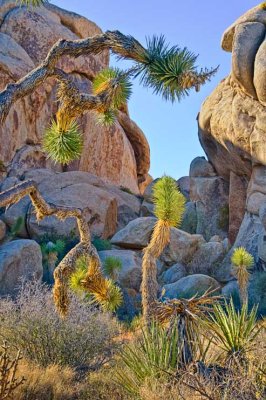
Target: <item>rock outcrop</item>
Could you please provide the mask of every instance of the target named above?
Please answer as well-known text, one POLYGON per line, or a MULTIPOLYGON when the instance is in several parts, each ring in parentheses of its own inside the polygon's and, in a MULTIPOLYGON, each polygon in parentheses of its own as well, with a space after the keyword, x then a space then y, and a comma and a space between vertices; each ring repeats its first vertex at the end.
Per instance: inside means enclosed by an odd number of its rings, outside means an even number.
MULTIPOLYGON (((124 191, 113 185, 106 183, 100 178, 88 173, 77 171, 73 171, 62 173, 56 173, 48 169, 35 169, 24 172, 23 176, 23 180, 32 179, 37 183, 41 193, 47 201, 59 205, 66 205, 78 207, 86 211, 88 223, 94 236, 99 236, 103 238, 107 238, 113 235, 117 229, 121 229, 132 219, 138 217, 140 210, 140 200, 135 196, 124 191)), ((34 209, 28 196, 11 206, 10 206, 2 216, 2 218, 9 227, 12 227, 20 217, 24 221, 18 233, 19 237, 36 239, 46 235, 55 235, 64 237, 77 236, 77 227, 75 219, 69 218, 64 221, 60 221, 54 217, 48 217, 38 222, 36 218, 34 209)), ((19 178, 14 176, 6 179, 0 186, 0 192, 9 188, 22 181, 22 177, 19 178)))
MULTIPOLYGON (((33 9, 20 6, 16 1, 0 1, 0 90, 4 89, 7 83, 15 82, 26 74, 42 61, 53 44, 60 39, 75 40, 101 33, 100 28, 94 23, 74 13, 63 10, 56 6, 49 4, 33 9)), ((68 170, 77 170, 89 172, 102 178, 116 185, 120 185, 128 188, 135 193, 139 193, 139 185, 147 180, 150 160, 149 155, 149 146, 143 132, 129 117, 126 111, 119 113, 118 121, 112 128, 107 129, 97 125, 94 114, 90 112, 83 116, 79 122, 84 134, 84 148, 80 160, 69 165, 68 170)), ((12 160, 16 151, 26 144, 40 144, 45 129, 56 112, 57 105, 55 95, 56 87, 54 79, 50 78, 32 94, 16 102, 10 111, 6 121, 0 128, 0 160, 7 164, 12 160)), ((72 75, 78 85, 86 92, 91 92, 91 83, 96 73, 109 65, 109 53, 105 51, 98 55, 92 55, 81 56, 77 58, 63 57, 58 64, 64 71, 72 75)))
POLYGON ((240 245, 246 245, 248 251, 252 252, 257 262, 259 261, 257 240, 262 230, 261 223, 258 217, 260 208, 266 201, 265 192, 266 176, 266 148, 265 144, 266 128, 266 22, 266 9, 260 5, 248 11, 226 30, 222 39, 222 48, 232 53, 232 67, 231 74, 223 80, 203 104, 198 118, 200 142, 217 174, 229 184, 229 237, 231 244, 240 245))
POLYGON ((15 294, 22 282, 30 280, 41 280, 43 275, 42 256, 40 247, 34 240, 25 240, 15 240, 1 245, 0 250, 0 295, 11 295, 15 294))

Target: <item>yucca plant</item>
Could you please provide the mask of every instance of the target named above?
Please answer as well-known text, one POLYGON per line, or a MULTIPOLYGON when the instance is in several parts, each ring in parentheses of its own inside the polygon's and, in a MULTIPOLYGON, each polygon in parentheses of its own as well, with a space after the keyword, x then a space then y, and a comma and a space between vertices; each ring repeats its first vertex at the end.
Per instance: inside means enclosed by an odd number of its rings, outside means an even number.
POLYGON ((77 293, 86 292, 90 297, 90 301, 100 305, 104 311, 114 312, 121 304, 123 299, 121 289, 110 279, 106 279, 103 275, 101 270, 97 262, 91 257, 89 258, 85 256, 78 259, 75 271, 73 273, 70 278, 70 288, 77 293))
POLYGON ((162 324, 167 326, 171 333, 173 326, 177 325, 178 335, 178 342, 177 344, 181 355, 180 360, 183 366, 188 364, 193 361, 199 349, 201 330, 205 324, 206 314, 211 311, 213 306, 221 297, 215 295, 216 289, 211 289, 206 291, 203 295, 199 296, 196 295, 189 299, 167 299, 163 302, 156 302, 154 310, 154 314, 157 320, 162 324))
POLYGON ((247 361, 247 354, 255 347, 255 340, 262 328, 262 326, 257 324, 256 320, 257 312, 257 308, 255 305, 249 313, 247 303, 244 303, 241 310, 236 310, 232 298, 230 301, 225 303, 224 306, 220 304, 215 304, 213 308, 213 312, 209 314, 210 328, 214 335, 212 340, 226 355, 226 359, 230 361, 234 361, 236 360, 242 363, 247 361))
POLYGON ((176 227, 180 225, 185 208, 185 198, 178 188, 174 179, 168 176, 165 176, 156 182, 153 188, 153 196, 155 207, 154 213, 158 219, 155 225, 149 244, 144 250, 142 265, 142 283, 141 287, 142 293, 142 297, 143 315, 145 324, 149 324, 149 322, 152 318, 153 312, 152 310, 157 298, 158 285, 157 282, 157 271, 156 258, 159 257, 170 240, 170 233, 171 227, 176 227))
POLYGON ((122 262, 120 258, 111 256, 107 256, 103 263, 103 269, 104 273, 114 281, 117 281, 119 272, 121 271, 122 267, 122 262))
POLYGON ((139 389, 148 378, 159 378, 166 373, 175 372, 178 368, 180 356, 178 344, 178 333, 177 329, 171 331, 171 334, 158 323, 152 322, 149 330, 142 330, 140 338, 134 342, 124 347, 120 354, 120 367, 117 371, 116 376, 118 383, 132 395, 133 395, 135 399, 139 398, 139 389))
POLYGON ((57 123, 54 119, 51 123, 50 127, 46 129, 43 140, 43 148, 47 153, 49 158, 56 162, 66 165, 72 161, 76 159, 80 158, 83 146, 82 136, 79 130, 79 126, 75 120, 70 121, 65 121, 63 128, 62 124, 57 121, 57 123))
POLYGON ((240 294, 240 297, 242 304, 246 303, 248 300, 248 284, 250 276, 249 269, 254 265, 254 259, 252 255, 248 253, 244 247, 239 247, 235 249, 231 258, 231 261, 233 265, 233 272, 238 281, 240 294))

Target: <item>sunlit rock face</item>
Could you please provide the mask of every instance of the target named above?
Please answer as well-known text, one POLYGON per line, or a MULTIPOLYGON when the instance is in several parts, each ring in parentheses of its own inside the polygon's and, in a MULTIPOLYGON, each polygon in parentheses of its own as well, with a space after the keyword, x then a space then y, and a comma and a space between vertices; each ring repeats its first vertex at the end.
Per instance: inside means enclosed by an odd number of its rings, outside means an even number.
MULTIPOLYGON (((53 44, 60 39, 74 40, 102 33, 100 29, 95 23, 74 13, 69 12, 50 4, 38 8, 30 9, 21 6, 15 1, 0 0, 0 90, 3 90, 8 83, 16 81, 25 75, 42 61, 53 44)), ((83 116, 79 122, 84 134, 84 149, 80 160, 69 166, 69 170, 79 170, 92 173, 114 184, 129 188, 132 192, 139 193, 139 185, 147 179, 150 161, 149 154, 149 146, 144 134, 125 112, 120 114, 119 121, 110 130, 97 125, 94 115, 90 112, 83 116)), ((15 103, 11 109, 4 125, 0 127, 0 160, 7 164, 13 158, 16 151, 26 144, 40 144, 45 129, 49 124, 57 109, 56 96, 56 83, 54 79, 48 79, 45 84, 38 88, 34 93, 15 103)), ((91 82, 97 72, 109 65, 109 53, 105 51, 98 55, 87 55, 76 58, 64 57, 58 62, 58 66, 72 75, 78 85, 86 92, 91 92, 91 82)))
POLYGON ((266 114, 266 10, 261 6, 257 6, 247 12, 228 28, 222 36, 222 49, 232 53, 232 65, 230 75, 222 81, 206 100, 203 104, 198 118, 200 142, 207 155, 209 160, 219 175, 229 182, 230 191, 229 196, 229 237, 232 244, 235 240, 246 210, 250 214, 258 215, 260 207, 266 200, 266 114))

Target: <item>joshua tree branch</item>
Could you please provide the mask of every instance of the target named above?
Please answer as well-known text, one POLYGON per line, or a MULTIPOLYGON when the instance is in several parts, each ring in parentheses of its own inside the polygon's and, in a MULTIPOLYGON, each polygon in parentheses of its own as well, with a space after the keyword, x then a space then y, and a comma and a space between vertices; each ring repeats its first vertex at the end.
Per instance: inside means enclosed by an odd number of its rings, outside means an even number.
MULTIPOLYGON (((0 123, 4 122, 12 105, 18 100, 31 93, 48 78, 53 76, 60 80, 65 79, 68 75, 56 68, 57 61, 63 56, 67 55, 76 58, 82 55, 91 54, 97 54, 107 49, 111 50, 122 58, 129 59, 141 62, 146 51, 139 42, 130 36, 124 35, 118 31, 111 32, 107 31, 106 33, 79 40, 60 40, 54 44, 44 61, 37 67, 15 83, 8 84, 5 89, 0 94, 0 123)), ((97 103, 101 100, 88 95, 81 95, 87 110, 95 108, 95 102, 97 103)))
POLYGON ((38 190, 37 184, 34 181, 30 180, 17 185, 12 188, 0 193, 0 207, 6 207, 17 202, 28 194, 35 208, 37 219, 40 220, 45 217, 54 215, 61 220, 71 217, 76 218, 78 226, 80 238, 80 242, 65 256, 54 271, 55 285, 53 290, 54 294, 55 303, 61 315, 65 316, 68 310, 69 303, 68 290, 68 281, 70 276, 74 271, 76 266, 76 262, 78 258, 84 255, 92 257, 100 264, 98 253, 91 243, 91 238, 88 224, 81 209, 73 207, 58 206, 46 202, 38 190))

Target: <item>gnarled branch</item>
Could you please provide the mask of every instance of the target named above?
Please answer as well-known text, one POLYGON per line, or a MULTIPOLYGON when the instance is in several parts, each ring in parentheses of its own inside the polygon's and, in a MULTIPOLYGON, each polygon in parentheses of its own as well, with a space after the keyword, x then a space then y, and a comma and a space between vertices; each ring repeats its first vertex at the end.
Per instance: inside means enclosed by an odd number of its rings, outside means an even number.
POLYGON ((56 268, 54 272, 55 284, 53 291, 55 303, 58 310, 62 316, 66 316, 69 307, 68 284, 70 276, 74 271, 76 267, 76 260, 82 256, 92 257, 100 266, 101 264, 97 251, 91 243, 91 239, 89 227, 82 210, 78 208, 72 207, 58 206, 46 202, 39 191, 37 185, 34 181, 30 180, 17 185, 12 188, 0 193, 0 207, 6 207, 17 202, 28 194, 35 208, 37 219, 40 220, 45 217, 53 215, 57 217, 58 219, 63 220, 69 217, 74 217, 77 221, 79 231, 80 241, 74 248, 70 250, 56 268))
MULTIPOLYGON (((55 67, 58 61, 63 55, 71 56, 76 58, 82 55, 91 54, 97 54, 107 49, 109 49, 123 58, 141 62, 146 51, 137 40, 130 36, 124 35, 118 31, 111 32, 107 31, 106 33, 79 40, 60 40, 54 44, 44 61, 37 67, 25 76, 15 83, 8 84, 5 89, 0 94, 0 123, 4 122, 12 105, 18 100, 30 94, 49 77, 55 77, 60 80, 67 80, 67 74, 55 67)), ((95 108, 98 103, 102 100, 99 96, 93 96, 79 93, 87 110, 95 108)))

